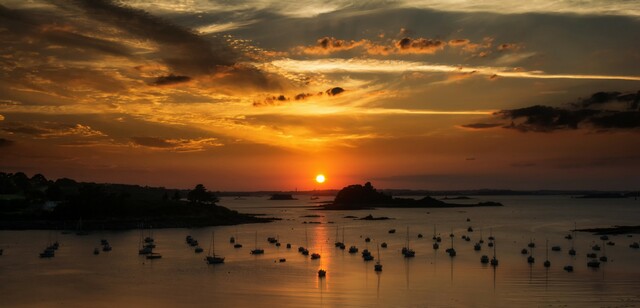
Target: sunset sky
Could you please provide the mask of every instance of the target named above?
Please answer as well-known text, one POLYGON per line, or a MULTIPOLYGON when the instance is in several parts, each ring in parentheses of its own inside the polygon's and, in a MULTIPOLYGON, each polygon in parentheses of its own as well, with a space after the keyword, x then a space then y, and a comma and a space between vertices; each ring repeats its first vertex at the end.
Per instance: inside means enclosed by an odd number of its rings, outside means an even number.
POLYGON ((187 0, 181 1, 46 1, 0 0, 0 172, 42 173, 49 178, 68 177, 83 181, 112 182, 183 188, 202 183, 210 190, 290 190, 337 188, 370 180, 378 188, 451 189, 499 188, 512 189, 640 189, 640 5, 635 1, 618 0, 354 1, 187 0), (326 182, 318 185, 314 180, 318 173, 326 174, 326 182))

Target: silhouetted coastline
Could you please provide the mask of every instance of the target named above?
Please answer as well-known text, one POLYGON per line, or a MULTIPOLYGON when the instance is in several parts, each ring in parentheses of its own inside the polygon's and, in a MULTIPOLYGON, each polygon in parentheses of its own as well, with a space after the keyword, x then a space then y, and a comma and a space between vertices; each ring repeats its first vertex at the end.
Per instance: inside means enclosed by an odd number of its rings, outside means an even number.
POLYGON ((449 203, 427 196, 420 199, 404 198, 394 198, 374 188, 369 181, 363 185, 356 184, 348 186, 339 191, 335 198, 333 203, 327 204, 320 207, 325 210, 360 210, 376 208, 446 208, 469 207, 498 206, 503 206, 498 202, 481 202, 474 204, 457 204, 449 203))
POLYGON ((189 191, 150 187, 143 187, 135 185, 88 183, 77 182, 71 179, 48 180, 40 173, 29 178, 23 173, 19 172, 12 174, 0 173, 0 229, 48 229, 71 230, 79 229, 85 230, 122 230, 138 228, 140 224, 151 225, 155 228, 183 228, 270 222, 278 218, 257 217, 260 215, 240 213, 217 204, 218 200, 216 194, 209 191, 201 184, 189 191))

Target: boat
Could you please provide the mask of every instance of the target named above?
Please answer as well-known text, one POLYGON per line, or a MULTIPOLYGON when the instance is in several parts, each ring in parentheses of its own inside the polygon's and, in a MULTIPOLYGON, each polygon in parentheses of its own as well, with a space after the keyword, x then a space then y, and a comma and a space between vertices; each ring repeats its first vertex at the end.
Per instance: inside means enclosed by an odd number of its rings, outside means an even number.
POLYGON ((374 259, 374 257, 373 257, 368 249, 366 249, 362 251, 362 257, 364 261, 370 261, 374 259))
POLYGON ((606 246, 604 244, 605 239, 603 239, 603 251, 602 256, 598 259, 602 262, 607 262, 608 260, 607 256, 606 255, 606 246))
POLYGON ((407 227, 406 244, 406 245, 402 250, 402 254, 403 254, 405 258, 410 258, 415 256, 415 251, 412 249, 410 249, 410 242, 409 231, 409 227, 407 227))
POLYGON ((155 259, 159 259, 162 258, 162 255, 158 253, 152 253, 154 252, 150 253, 146 255, 146 259, 151 259, 151 260, 155 259))
POLYGON ((40 254, 40 258, 53 258, 55 255, 55 250, 49 247, 48 247, 41 253, 40 254))
POLYGON ((102 251, 107 252, 112 250, 112 247, 108 244, 107 244, 103 246, 102 251))
POLYGON ((201 253, 203 252, 203 248, 202 248, 199 246, 197 246, 194 250, 195 253, 201 253))
POLYGON ((453 257, 457 255, 456 250, 455 251, 453 243, 454 237, 451 237, 451 247, 445 251, 450 255, 448 256, 453 257))
POLYGON ((290 249, 291 248, 291 244, 289 243, 287 243, 286 246, 287 249, 290 249))
POLYGON ((318 272, 318 276, 321 277, 321 278, 326 276, 326 271, 322 269, 321 268, 318 272))
POLYGON ((529 256, 527 257, 527 261, 530 265, 531 264, 535 262, 535 258, 533 256, 533 249, 531 249, 530 252, 529 256))
POLYGON ((573 236, 570 237, 572 245, 568 252, 569 255, 574 256, 576 255, 576 251, 574 248, 575 244, 574 246, 576 235, 577 224, 574 221, 574 225, 573 236))
POLYGON ((573 266, 569 265, 566 266, 565 265, 563 269, 568 272, 573 272, 573 268, 574 270, 573 266))
POLYGON ((600 266, 600 262, 598 260, 594 259, 592 260, 588 262, 587 261, 587 266, 591 268, 599 268, 600 266))
MULTIPOLYGON (((494 252, 493 257, 490 261, 490 264, 494 267, 498 265, 498 263, 499 263, 497 258, 496 257, 496 248, 494 243, 493 248, 494 252)), ((495 242, 495 241, 496 240, 492 241, 495 242)))
POLYGON ((418 235, 418 238, 423 238, 423 236, 420 232, 418 235))
POLYGON ((476 243, 474 246, 474 250, 476 251, 480 251, 481 249, 481 245, 480 243, 476 243))
POLYGON ((615 244, 615 242, 609 241, 605 244, 609 246, 614 246, 615 244))
POLYGON ((492 228, 490 228, 490 236, 487 238, 491 241, 493 241, 495 239, 492 234, 492 228))
POLYGON ((607 235, 603 235, 599 238, 604 241, 609 240, 609 237, 607 235))
POLYGON ((96 247, 97 248, 94 248, 93 254, 96 255, 100 254, 100 249, 96 247))
POLYGON ((336 227, 336 239, 334 244, 336 248, 339 248, 343 243, 338 240, 339 234, 339 229, 337 225, 336 227))
POLYGON ((469 232, 473 232, 473 229, 470 225, 467 230, 469 232))
POLYGON ((236 234, 235 238, 233 237, 230 238, 234 239, 234 243, 233 247, 236 248, 241 248, 244 246, 238 242, 239 237, 238 236, 237 231, 236 229, 236 234))
POLYGON ((382 267, 383 267, 381 263, 380 254, 380 246, 377 246, 378 259, 375 265, 374 266, 374 271, 378 272, 382 271, 382 267))
POLYGON ((597 254, 595 253, 588 253, 587 256, 589 258, 597 258, 597 254))
POLYGON ((0 249, 0 256, 4 255, 3 254, 3 249, 0 249))
POLYGON ((529 253, 527 249, 523 248, 521 251, 521 254, 528 254, 529 253))
POLYGON ((312 255, 311 253, 311 259, 318 259, 322 256, 321 255, 317 253, 313 253, 312 255))
POLYGON ((552 246, 551 250, 554 251, 561 251, 561 247, 559 246, 552 246))
POLYGON ((601 249, 599 245, 596 244, 592 246, 592 250, 596 251, 600 251, 601 249))
POLYGON ((528 247, 531 248, 535 248, 535 242, 533 242, 532 238, 528 244, 528 247))
POLYGON ((438 239, 437 238, 436 230, 436 226, 434 223, 434 230, 432 238, 434 240, 438 239))
POLYGON ((286 258, 281 258, 277 261, 279 261, 279 263, 283 263, 286 262, 286 258))
POLYGON ((224 263, 225 258, 220 256, 216 256, 215 251, 215 235, 213 231, 212 232, 212 238, 208 254, 205 259, 206 263, 209 264, 219 264, 224 263))
POLYGON ((350 246, 349 250, 347 251, 351 254, 357 253, 358 252, 358 248, 355 246, 350 246))
POLYGON ((390 234, 394 234, 396 231, 396 229, 391 229, 387 232, 390 234))
POLYGON ((486 264, 490 262, 488 261, 490 261, 488 256, 486 255, 482 255, 480 259, 480 260, 482 264, 486 264))
POLYGON ((436 250, 439 249, 439 244, 436 242, 432 244, 433 248, 434 249, 436 250))
POLYGON ((388 246, 386 242, 384 242, 379 245, 383 248, 387 248, 387 246, 388 246))
POLYGON ((371 241, 372 240, 368 237, 366 237, 365 239, 365 243, 366 241, 367 243, 371 241))
POLYGON ((264 254, 264 250, 262 249, 257 248, 257 232, 256 230, 255 237, 255 247, 250 253, 255 255, 260 254, 264 254))
POLYGON ((231 236, 229 241, 231 244, 235 243, 235 237, 233 236, 231 236))
POLYGON ((640 244, 637 242, 635 242, 631 244, 628 246, 631 248, 637 249, 640 248, 640 244))
POLYGON ((551 264, 548 257, 548 251, 549 253, 548 244, 548 240, 547 238, 545 247, 546 251, 546 259, 543 264, 545 268, 546 267, 550 267, 551 264))

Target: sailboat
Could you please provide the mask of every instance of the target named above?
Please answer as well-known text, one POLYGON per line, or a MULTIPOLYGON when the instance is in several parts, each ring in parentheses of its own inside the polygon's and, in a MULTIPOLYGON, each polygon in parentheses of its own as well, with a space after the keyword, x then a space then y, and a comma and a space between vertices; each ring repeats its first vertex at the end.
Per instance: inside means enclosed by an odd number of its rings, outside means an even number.
POLYGON ((255 247, 252 251, 251 249, 251 254, 264 254, 264 250, 262 249, 257 248, 257 232, 256 230, 255 237, 255 247))
POLYGON ((498 265, 498 259, 496 257, 496 253, 495 240, 492 242, 494 243, 493 247, 494 249, 494 253, 493 257, 490 262, 491 265, 495 267, 496 266, 498 265))
POLYGON ((215 253, 215 236, 213 230, 212 233, 212 239, 208 254, 205 259, 208 265, 209 264, 219 264, 224 263, 224 257, 216 256, 215 253))
POLYGON ((548 257, 548 251, 549 253, 548 246, 548 240, 547 238, 545 247, 546 249, 546 259, 544 263, 543 262, 544 267, 550 267, 551 264, 548 257))
POLYGON ((606 255, 606 247, 604 243, 604 239, 603 242, 603 255, 598 259, 603 262, 608 262, 608 259, 606 255))
POLYGON ((343 242, 340 242, 338 239, 339 233, 339 229, 337 225, 336 228, 336 240, 334 244, 335 244, 335 247, 339 247, 343 245, 343 242))
POLYGON ((406 259, 407 258, 414 257, 415 255, 415 251, 411 249, 410 248, 409 228, 410 227, 407 227, 407 231, 406 246, 402 248, 402 253, 406 259))
POLYGON ((449 255, 451 257, 457 256, 455 255, 457 254, 455 248, 454 250, 453 242, 454 238, 453 236, 449 237, 451 238, 451 248, 447 249, 446 251, 449 255))
POLYGON ((576 233, 577 225, 574 221, 574 225, 573 236, 571 238, 572 242, 572 246, 569 250, 569 255, 575 256, 576 254, 576 250, 574 248, 574 242, 576 237, 576 233))
POLYGON ((145 225, 141 224, 140 234, 139 241, 139 254, 142 255, 147 255, 152 253, 153 247, 153 246, 144 243, 143 239, 144 235, 144 226, 145 225))
POLYGON ((383 267, 381 263, 380 254, 380 246, 378 245, 377 247, 378 259, 375 265, 374 264, 374 269, 377 273, 378 272, 382 271, 382 267, 383 267))
POLYGON ((233 247, 236 248, 242 248, 243 246, 242 244, 238 243, 238 238, 239 240, 237 229, 236 230, 236 235, 234 240, 234 244, 235 243, 233 247))
POLYGON ((527 259, 527 261, 530 265, 531 264, 535 262, 535 258, 533 256, 533 248, 528 252, 530 253, 527 259))

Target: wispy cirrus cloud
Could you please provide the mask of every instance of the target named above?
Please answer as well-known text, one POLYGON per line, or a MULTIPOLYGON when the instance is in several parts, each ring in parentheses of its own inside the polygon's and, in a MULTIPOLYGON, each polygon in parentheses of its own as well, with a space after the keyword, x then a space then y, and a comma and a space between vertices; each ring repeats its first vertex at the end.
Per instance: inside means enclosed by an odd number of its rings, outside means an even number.
POLYGON ((499 77, 512 78, 543 79, 581 79, 604 80, 619 80, 640 81, 640 76, 626 75, 557 74, 546 73, 538 70, 530 71, 523 70, 519 68, 505 67, 470 66, 462 66, 398 60, 356 59, 327 58, 329 59, 304 60, 284 59, 271 61, 271 64, 286 71, 300 73, 364 73, 379 74, 381 73, 392 74, 407 72, 455 73, 456 74, 473 73, 479 75, 489 76, 491 78, 499 77))

